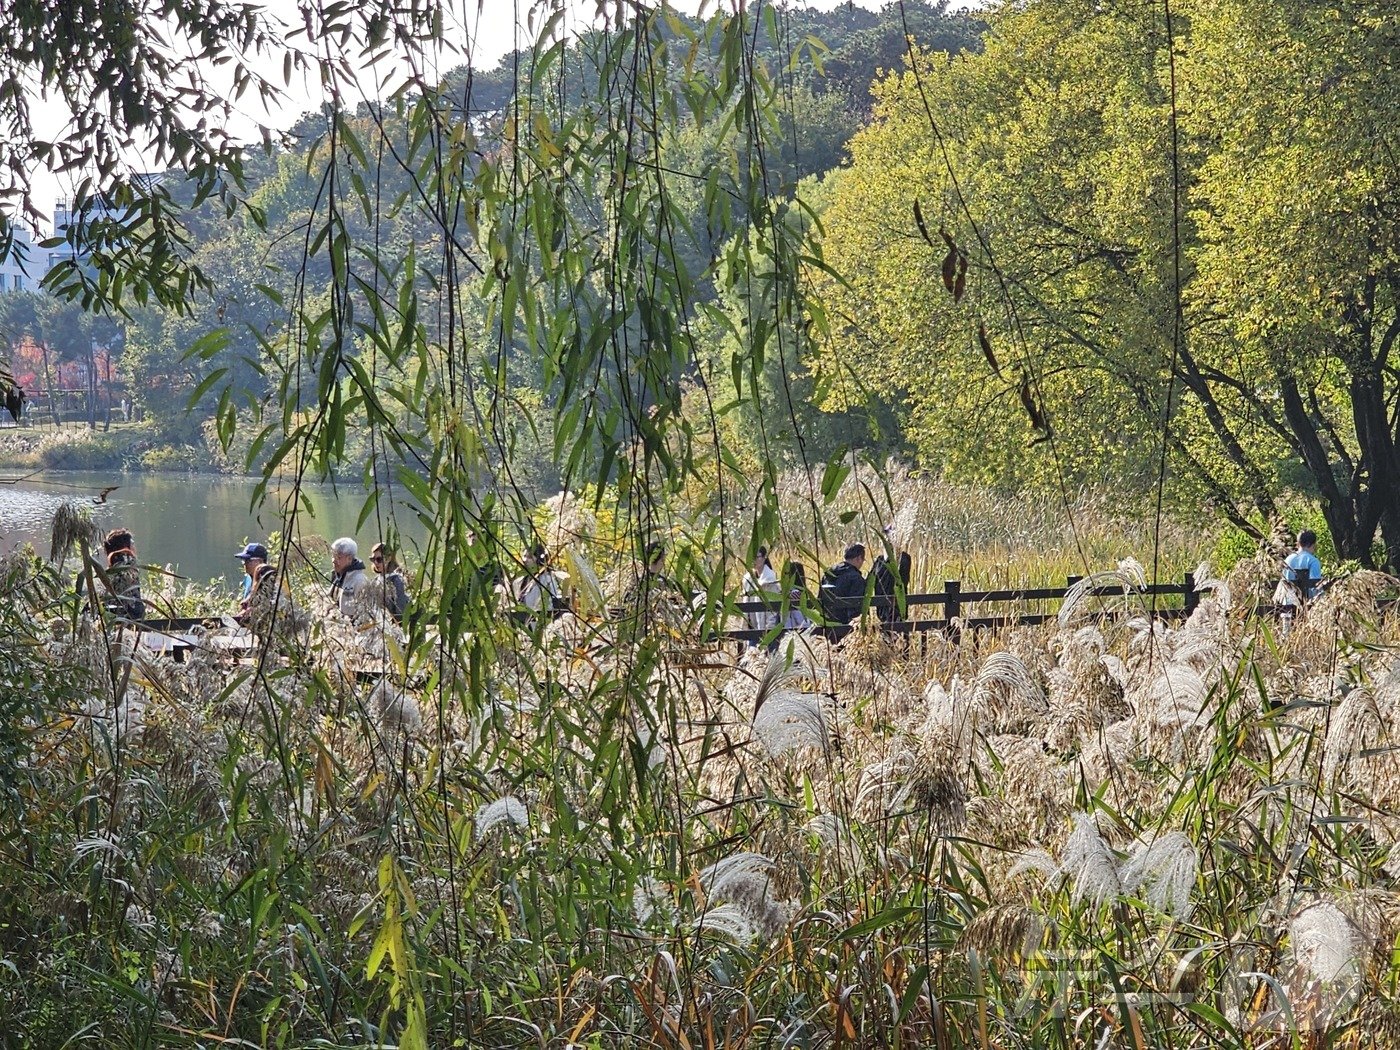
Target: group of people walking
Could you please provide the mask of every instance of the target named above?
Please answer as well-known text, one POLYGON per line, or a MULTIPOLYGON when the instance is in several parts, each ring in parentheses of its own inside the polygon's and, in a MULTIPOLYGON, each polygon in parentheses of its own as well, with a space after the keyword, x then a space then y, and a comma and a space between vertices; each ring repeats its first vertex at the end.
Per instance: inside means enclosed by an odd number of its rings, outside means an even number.
MULTIPOLYGON (((352 604, 369 583, 365 564, 358 556, 358 544, 352 537, 341 537, 330 544, 331 560, 330 595, 342 612, 350 612, 352 604)), ((278 568, 271 563, 267 545, 251 541, 234 557, 243 563, 244 573, 240 595, 240 615, 246 615, 263 588, 276 588, 278 568)), ((370 562, 373 572, 383 580, 382 603, 385 610, 397 621, 401 619, 407 606, 406 580, 393 551, 381 541, 371 547, 370 562)))
MULTIPOLYGON (((788 560, 780 573, 774 567, 768 548, 760 546, 741 584, 745 602, 763 602, 772 608, 746 613, 749 628, 755 630, 801 630, 814 624, 808 613, 818 609, 822 626, 848 625, 867 608, 873 608, 884 623, 903 619, 911 575, 910 555, 900 552, 892 563, 883 555, 877 556, 868 575, 864 571, 868 551, 862 543, 853 543, 845 549, 843 558, 823 573, 814 604, 807 590, 806 571, 800 562, 788 560)), ((140 620, 145 614, 133 533, 119 526, 104 537, 106 607, 126 619, 140 620)), ((546 549, 537 543, 521 554, 522 575, 499 588, 527 611, 555 613, 568 608, 559 576, 552 570, 546 549)), ((1275 602, 1284 606, 1298 606, 1315 596, 1321 582, 1321 567, 1315 552, 1317 536, 1306 529, 1297 537, 1297 548, 1287 559, 1275 602)), ((354 538, 344 536, 331 543, 330 596, 346 614, 371 579, 354 538)), ((251 541, 233 555, 245 569, 239 595, 239 619, 245 618, 262 593, 278 586, 278 570, 265 543, 251 541)), ((406 579, 393 550, 381 541, 371 548, 369 569, 382 580, 381 599, 384 608, 396 621, 402 618, 408 603, 406 579)), ((647 545, 640 574, 623 601, 628 605, 644 600, 649 590, 679 590, 664 576, 665 546, 658 541, 647 545)))
MULTIPOLYGON (((902 600, 909 590, 912 562, 908 553, 899 552, 893 564, 882 554, 876 557, 868 575, 864 571, 868 552, 862 543, 853 543, 845 549, 843 558, 823 573, 816 603, 825 626, 849 625, 867 607, 874 608, 883 622, 892 623, 903 616, 902 600)), ((803 608, 811 609, 804 566, 794 561, 786 562, 781 577, 774 571, 767 547, 759 547, 753 565, 744 577, 743 589, 745 600, 772 602, 782 607, 776 611, 747 613, 750 629, 770 630, 780 625, 786 630, 801 630, 813 624, 803 608)))
MULTIPOLYGON (((110 611, 128 620, 142 620, 148 606, 142 595, 134 536, 129 528, 119 527, 107 532, 102 545, 106 564, 102 582, 106 593, 99 601, 110 611)), ((342 612, 349 612, 353 601, 369 582, 365 564, 358 558, 358 545, 352 537, 341 537, 331 544, 332 559, 329 594, 342 612)), ((238 618, 246 617, 252 605, 278 587, 279 569, 272 561, 268 547, 262 542, 249 542, 233 556, 242 563, 244 574, 240 587, 238 618)), ((381 541, 371 548, 370 564, 375 575, 383 579, 382 602, 385 610, 397 621, 402 617, 407 605, 407 589, 405 577, 392 549, 381 541)), ((84 588, 84 576, 79 576, 79 591, 84 588)))

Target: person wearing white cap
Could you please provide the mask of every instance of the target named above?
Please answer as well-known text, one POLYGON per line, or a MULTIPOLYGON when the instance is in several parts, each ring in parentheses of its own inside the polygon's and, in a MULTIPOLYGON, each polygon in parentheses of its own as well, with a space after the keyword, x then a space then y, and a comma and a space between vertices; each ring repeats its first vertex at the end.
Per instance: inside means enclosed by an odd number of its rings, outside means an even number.
POLYGON ((357 593, 368 583, 364 563, 357 558, 358 549, 356 541, 349 537, 341 537, 331 544, 332 559, 331 596, 336 599, 342 613, 347 612, 357 593))

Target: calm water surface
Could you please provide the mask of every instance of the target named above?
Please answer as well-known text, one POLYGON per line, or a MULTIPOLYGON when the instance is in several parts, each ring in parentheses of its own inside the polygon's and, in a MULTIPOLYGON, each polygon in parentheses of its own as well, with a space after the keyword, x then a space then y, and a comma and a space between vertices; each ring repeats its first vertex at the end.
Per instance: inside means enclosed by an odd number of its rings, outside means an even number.
MULTIPOLYGON (((63 501, 76 498, 92 502, 106 486, 119 485, 102 504, 92 506, 95 521, 102 532, 119 525, 132 529, 140 562, 170 565, 175 572, 201 582, 219 578, 234 586, 242 576, 241 564, 232 556, 248 541, 261 541, 283 528, 281 501, 273 496, 257 511, 249 507, 256 480, 212 475, 154 474, 114 474, 106 472, 43 472, 17 482, 0 471, 0 549, 7 552, 28 541, 44 556, 48 556, 52 516, 63 501)), ((303 508, 297 515, 296 530, 301 537, 320 535, 328 541, 342 535, 356 536, 364 559, 380 532, 373 516, 359 533, 355 527, 365 496, 356 482, 333 489, 329 485, 303 486, 312 503, 312 515, 303 508)), ((409 550, 424 532, 410 510, 396 509, 395 522, 409 550)), ((378 513, 387 513, 387 502, 381 498, 378 513)))

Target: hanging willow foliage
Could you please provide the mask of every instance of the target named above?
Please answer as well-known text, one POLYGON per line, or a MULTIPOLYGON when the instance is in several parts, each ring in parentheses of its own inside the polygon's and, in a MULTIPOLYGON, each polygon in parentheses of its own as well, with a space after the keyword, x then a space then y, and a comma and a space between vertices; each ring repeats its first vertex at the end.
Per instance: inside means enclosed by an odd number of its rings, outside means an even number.
MULTIPOLYGON (((371 109, 373 134, 341 104, 327 108, 324 137, 312 156, 325 169, 285 332, 265 344, 265 366, 275 382, 249 457, 267 453, 266 476, 328 477, 343 469, 349 434, 368 432, 370 496, 362 517, 392 539, 404 514, 427 526, 398 676, 427 683, 441 757, 453 746, 442 726, 471 725, 479 743, 472 764, 498 772, 490 789, 512 797, 544 794, 553 819, 540 828, 550 856, 570 858, 569 901, 526 908, 519 917, 530 937, 513 964, 544 973, 556 945, 589 944, 601 972, 607 953, 588 937, 624 884, 688 871, 711 831, 688 814, 699 771, 677 768, 674 749, 683 742, 709 753, 721 744, 685 707, 695 640, 717 627, 733 595, 731 551, 777 529, 778 456, 766 456, 754 478, 725 444, 695 325, 706 286, 746 303, 730 368, 737 398, 757 401, 771 354, 791 373, 822 319, 808 304, 803 276, 818 259, 815 217, 768 177, 767 159, 778 143, 784 80, 754 61, 757 35, 782 33, 774 11, 715 15, 696 29, 662 11, 626 7, 605 26, 572 42, 559 31, 560 3, 517 68, 514 98, 495 123, 475 116, 470 87, 423 80, 371 109), (546 623, 511 618, 497 584, 524 571, 517 552, 538 540, 536 479, 522 475, 517 450, 543 443, 566 492, 584 495, 582 511, 610 514, 621 573, 653 543, 666 546, 665 585, 631 587, 608 622, 579 622, 566 639, 546 623), (668 137, 685 118, 736 143, 704 171, 671 172, 663 158, 668 137), (674 193, 679 179, 698 183, 711 230, 696 231, 674 193), (593 673, 561 677, 546 653, 564 643, 593 673), (525 737, 509 731, 528 696, 536 729, 525 737), (514 382, 525 369, 541 395, 523 404, 514 382), (389 171, 412 188, 388 200, 382 193, 389 171)), ((406 849, 421 862, 452 868, 458 788, 442 779, 425 798, 398 784, 405 821, 379 846, 392 866, 406 849)), ((452 899, 441 914, 447 954, 465 973, 480 903, 452 899)), ((390 943, 411 914, 394 871, 381 877, 387 904, 380 935, 390 943)), ((408 1012, 410 1034, 423 1030, 413 968, 393 973, 389 1001, 408 1012)), ((227 440, 240 424, 236 397, 224 397, 217 426, 227 440)), ((827 470, 828 498, 846 473, 827 470)), ((582 554, 572 562, 577 578, 590 571, 582 554)), ((711 321, 736 322, 711 307, 711 321)), ((523 865, 513 878, 540 877, 523 865)))

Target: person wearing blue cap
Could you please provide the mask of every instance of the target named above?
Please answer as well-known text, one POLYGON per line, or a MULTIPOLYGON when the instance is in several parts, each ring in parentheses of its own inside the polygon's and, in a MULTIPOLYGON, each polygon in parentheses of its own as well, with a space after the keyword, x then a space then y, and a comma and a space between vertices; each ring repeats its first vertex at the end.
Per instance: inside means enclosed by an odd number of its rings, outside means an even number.
POLYGON ((269 555, 267 547, 263 543, 250 542, 240 551, 234 557, 243 562, 244 572, 240 595, 240 613, 246 612, 258 568, 268 563, 269 555))

